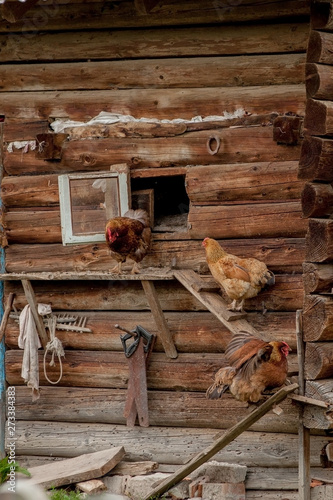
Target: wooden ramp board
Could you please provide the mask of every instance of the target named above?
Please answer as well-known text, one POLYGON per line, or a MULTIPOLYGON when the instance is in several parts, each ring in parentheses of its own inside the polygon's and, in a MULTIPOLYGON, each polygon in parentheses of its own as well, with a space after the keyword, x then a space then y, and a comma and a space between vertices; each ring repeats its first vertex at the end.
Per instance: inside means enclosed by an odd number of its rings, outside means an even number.
POLYGON ((127 281, 150 280, 173 280, 173 274, 170 270, 163 268, 150 268, 143 268, 139 274, 132 274, 129 272, 125 272, 120 274, 112 273, 108 271, 75 271, 71 272, 67 271, 58 271, 50 272, 46 271, 42 272, 38 272, 0 273, 0 281, 21 280, 41 280, 45 281, 54 280, 123 280, 127 281))
POLYGON ((258 333, 244 318, 247 313, 233 312, 228 310, 226 303, 220 295, 216 293, 198 291, 199 287, 198 285, 200 278, 193 270, 178 270, 174 272, 174 277, 191 293, 213 314, 233 333, 237 333, 240 331, 246 331, 256 336, 261 337, 258 333))
POLYGON ((32 484, 37 484, 46 488, 57 487, 101 477, 107 473, 119 463, 125 455, 125 451, 123 447, 116 447, 68 459, 40 466, 34 467, 29 470, 32 476, 28 481, 32 484))

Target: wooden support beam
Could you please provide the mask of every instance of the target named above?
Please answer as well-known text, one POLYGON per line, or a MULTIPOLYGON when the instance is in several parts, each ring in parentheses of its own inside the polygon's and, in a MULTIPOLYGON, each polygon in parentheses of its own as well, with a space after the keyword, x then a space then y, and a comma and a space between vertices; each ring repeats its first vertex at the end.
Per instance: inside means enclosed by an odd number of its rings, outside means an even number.
POLYGON ((15 294, 11 292, 8 296, 7 301, 4 312, 1 322, 0 329, 0 342, 1 342, 5 332, 6 326, 9 316, 11 310, 14 297, 15 294))
POLYGON ((235 439, 263 416, 275 405, 284 400, 287 396, 298 388, 298 384, 293 384, 282 388, 241 421, 225 432, 222 436, 217 438, 212 444, 199 453, 187 464, 186 464, 169 477, 164 480, 147 495, 142 500, 148 500, 152 497, 163 494, 189 474, 195 470, 201 465, 206 462, 218 452, 235 439))
POLYGON ((158 298, 154 284, 152 281, 145 280, 141 280, 142 285, 149 305, 157 327, 158 329, 158 335, 163 345, 165 352, 169 357, 173 359, 177 358, 178 354, 171 335, 168 325, 166 321, 160 304, 158 298))
POLYGON ((26 279, 21 280, 27 301, 30 306, 33 317, 36 324, 37 331, 44 349, 45 350, 48 342, 48 338, 43 321, 37 310, 37 303, 33 289, 30 281, 26 279))

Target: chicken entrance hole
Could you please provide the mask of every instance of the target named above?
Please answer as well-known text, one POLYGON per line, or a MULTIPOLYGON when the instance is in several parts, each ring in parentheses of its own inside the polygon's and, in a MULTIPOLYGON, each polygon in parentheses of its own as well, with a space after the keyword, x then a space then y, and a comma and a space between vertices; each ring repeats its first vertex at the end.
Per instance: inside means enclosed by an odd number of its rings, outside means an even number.
MULTIPOLYGON (((154 231, 175 231, 184 230, 187 226, 187 220, 189 209, 189 200, 185 186, 185 176, 179 175, 175 176, 170 176, 147 178, 135 178, 131 180, 131 188, 132 192, 151 189, 153 190, 154 231)), ((132 198, 132 208, 138 208, 135 204, 132 198)))

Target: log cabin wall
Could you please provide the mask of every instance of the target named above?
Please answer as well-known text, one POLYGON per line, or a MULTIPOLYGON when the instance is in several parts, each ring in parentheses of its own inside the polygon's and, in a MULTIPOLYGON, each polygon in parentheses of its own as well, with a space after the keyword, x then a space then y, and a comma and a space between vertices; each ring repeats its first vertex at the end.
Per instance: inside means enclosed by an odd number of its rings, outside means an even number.
POLYGON ((302 144, 298 178, 307 181, 302 192, 302 216, 309 218, 309 225, 306 237, 305 258, 303 273, 305 296, 303 311, 303 339, 305 343, 305 368, 306 394, 327 404, 328 408, 324 411, 318 407, 306 406, 304 416, 305 425, 309 428, 332 429, 333 423, 331 407, 333 399, 333 371, 332 296, 332 263, 333 259, 332 246, 332 183, 333 179, 332 158, 332 130, 329 124, 333 98, 333 93, 330 84, 333 73, 333 58, 329 56, 329 47, 333 42, 333 28, 330 19, 332 12, 332 2, 319 4, 313 1, 311 8, 311 30, 308 43, 306 73, 307 100, 304 125, 304 140, 302 144))
MULTIPOLYGON (((266 339, 285 339, 295 351, 290 357, 290 374, 297 374, 295 323, 295 310, 302 308, 304 292, 302 276, 308 220, 302 217, 301 196, 305 182, 297 177, 306 100, 304 72, 309 31, 309 4, 304 1, 251 3, 246 2, 181 2, 161 1, 147 13, 139 12, 132 1, 72 2, 48 0, 17 13, 9 1, 3 8, 0 30, 1 87, 0 112, 6 115, 4 130, 4 177, 2 184, 7 272, 106 271, 112 264, 105 244, 62 246, 57 175, 61 173, 106 171, 114 164, 127 163, 131 171, 132 190, 155 189, 155 221, 152 250, 143 262, 144 266, 189 269, 208 274, 201 242, 206 235, 217 239, 233 254, 261 258, 276 275, 276 286, 247 302, 248 320, 266 339), (115 124, 68 129, 57 159, 43 159, 35 142, 37 134, 53 133, 52 125, 59 119, 87 122, 103 111, 150 121, 120 121, 115 124)), ((229 428, 250 410, 227 395, 220 401, 205 400, 205 391, 223 360, 223 352, 232 334, 177 281, 161 281, 154 283, 179 355, 172 361, 165 356, 159 337, 149 363, 148 374, 150 428, 127 429, 123 415, 128 370, 115 322, 130 329, 139 323, 153 333, 158 333, 139 281, 33 281, 37 301, 51 304, 53 311, 72 311, 85 317, 93 333, 57 332, 66 350, 61 383, 51 388, 41 371, 41 398, 34 404, 20 376, 22 353, 17 347, 18 325, 10 318, 6 331, 6 371, 8 384, 16 387, 17 453, 23 464, 39 463, 53 457, 67 457, 112 446, 125 445, 128 460, 156 460, 164 471, 171 470, 207 445, 219 429, 229 428)), ((286 491, 282 498, 297 499, 297 439, 298 407, 289 400, 282 404, 283 415, 269 414, 216 456, 219 460, 248 465, 247 498, 256 498, 264 491, 265 498, 280 498, 282 473, 286 491)), ((318 430, 311 443, 311 467, 322 467, 322 451, 331 439, 318 430)), ((19 282, 6 282, 5 293, 15 292, 15 307, 22 309, 27 302, 19 282)), ((48 368, 50 377, 57 377, 57 369, 48 368)))

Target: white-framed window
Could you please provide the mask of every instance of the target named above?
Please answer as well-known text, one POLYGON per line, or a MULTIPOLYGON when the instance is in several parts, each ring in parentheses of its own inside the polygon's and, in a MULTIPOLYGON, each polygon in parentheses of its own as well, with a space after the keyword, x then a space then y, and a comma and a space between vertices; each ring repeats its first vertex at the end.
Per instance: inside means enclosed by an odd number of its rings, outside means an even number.
POLYGON ((127 165, 115 165, 107 172, 68 174, 60 175, 58 179, 59 190, 62 236, 63 245, 95 243, 105 241, 105 224, 110 218, 123 215, 130 207, 130 189, 129 170, 127 165))

